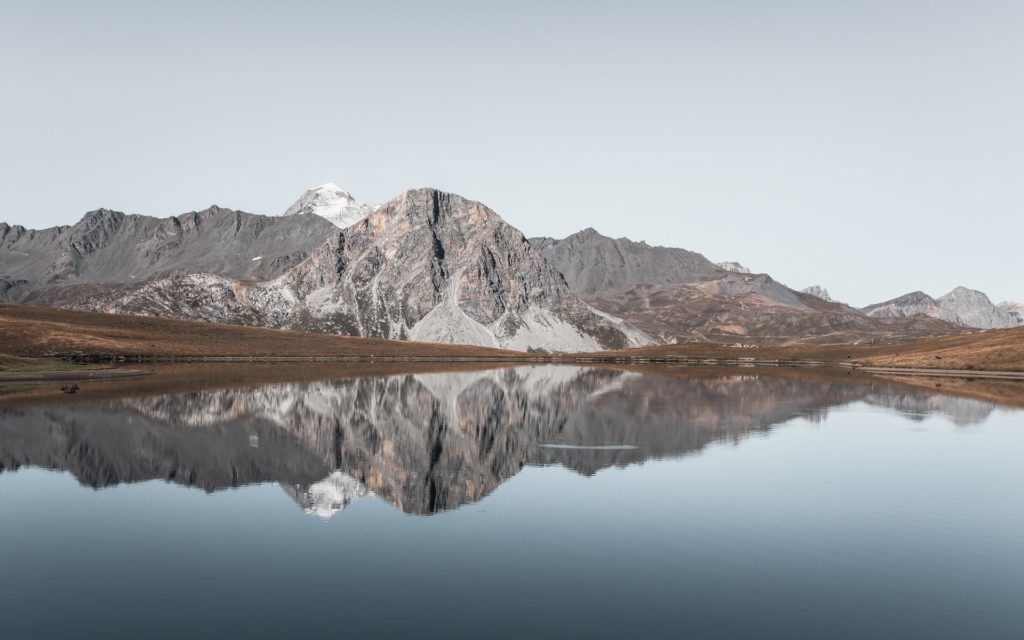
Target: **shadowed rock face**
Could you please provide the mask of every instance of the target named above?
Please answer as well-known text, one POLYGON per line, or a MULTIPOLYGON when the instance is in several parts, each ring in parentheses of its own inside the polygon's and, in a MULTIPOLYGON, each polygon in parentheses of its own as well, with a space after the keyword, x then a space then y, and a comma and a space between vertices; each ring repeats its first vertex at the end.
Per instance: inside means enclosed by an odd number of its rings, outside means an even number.
POLYGON ((693 453, 715 442, 740 442, 750 433, 767 431, 794 418, 822 419, 830 407, 861 401, 897 410, 913 419, 939 412, 964 425, 982 420, 995 408, 994 404, 877 383, 734 375, 683 380, 605 370, 547 366, 468 373, 401 376, 269 386, 41 407, 0 413, 0 470, 30 465, 71 471, 83 484, 95 487, 160 478, 209 491, 254 483, 277 482, 307 511, 326 517, 368 492, 376 494, 407 513, 429 514, 480 500, 527 464, 559 464, 588 476, 604 468, 693 453))

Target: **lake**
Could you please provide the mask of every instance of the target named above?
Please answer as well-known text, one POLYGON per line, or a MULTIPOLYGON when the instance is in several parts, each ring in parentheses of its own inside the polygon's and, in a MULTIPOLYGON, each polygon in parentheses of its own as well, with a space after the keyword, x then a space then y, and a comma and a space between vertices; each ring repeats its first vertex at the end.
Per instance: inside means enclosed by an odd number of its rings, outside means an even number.
POLYGON ((171 382, 89 383, 73 396, 30 399, 0 405, 0 631, 4 638, 364 637, 477 638, 1024 638, 1024 412, 962 390, 833 372, 692 367, 627 370, 537 366, 491 370, 286 380, 204 379, 191 387, 180 369, 171 382))

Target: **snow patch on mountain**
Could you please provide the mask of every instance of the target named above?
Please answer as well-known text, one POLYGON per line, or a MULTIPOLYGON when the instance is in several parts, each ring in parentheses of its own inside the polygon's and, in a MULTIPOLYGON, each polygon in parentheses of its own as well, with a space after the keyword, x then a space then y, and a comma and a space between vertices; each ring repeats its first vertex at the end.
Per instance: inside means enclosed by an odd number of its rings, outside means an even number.
POLYGON ((345 228, 357 223, 372 214, 377 207, 359 202, 349 193, 332 182, 306 190, 300 197, 283 215, 288 216, 302 214, 313 214, 323 217, 339 228, 345 228))
POLYGON ((737 273, 746 274, 752 273, 750 269, 735 261, 727 261, 716 263, 716 266, 724 270, 737 273))

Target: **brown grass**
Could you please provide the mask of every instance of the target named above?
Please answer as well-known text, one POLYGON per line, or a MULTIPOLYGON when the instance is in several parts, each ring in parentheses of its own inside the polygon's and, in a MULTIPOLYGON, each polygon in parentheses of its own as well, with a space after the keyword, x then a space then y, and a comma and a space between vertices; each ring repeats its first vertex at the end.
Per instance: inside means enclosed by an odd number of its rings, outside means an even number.
POLYGON ((1024 372, 1024 327, 1004 330, 983 331, 962 335, 928 339, 899 345, 840 345, 737 348, 707 343, 685 343, 580 355, 600 359, 624 358, 628 360, 645 359, 709 358, 728 359, 744 358, 817 361, 866 366, 933 369, 952 369, 1024 372))
POLYGON ((108 314, 16 305, 0 305, 0 353, 17 356, 36 357, 77 353, 95 357, 117 356, 146 359, 173 357, 196 358, 265 358, 282 357, 309 358, 392 358, 509 360, 529 358, 525 353, 483 347, 351 337, 160 318, 108 314))
MULTIPOLYGON (((167 319, 96 313, 14 305, 0 305, 0 353, 28 358, 78 353, 96 357, 118 357, 146 359, 175 358, 220 358, 373 359, 510 362, 545 361, 540 355, 482 347, 362 338, 167 319)), ((554 361, 573 362, 582 359, 600 361, 691 358, 807 360, 864 366, 1024 372, 1024 327, 930 339, 898 345, 843 345, 736 348, 710 343, 686 343, 625 350, 557 356, 554 361)))

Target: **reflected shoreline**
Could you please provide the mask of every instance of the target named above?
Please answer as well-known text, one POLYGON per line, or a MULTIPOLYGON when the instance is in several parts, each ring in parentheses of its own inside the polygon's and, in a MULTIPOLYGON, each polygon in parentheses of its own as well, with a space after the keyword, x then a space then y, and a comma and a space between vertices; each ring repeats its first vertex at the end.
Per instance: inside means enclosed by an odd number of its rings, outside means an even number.
POLYGON ((225 369, 177 365, 147 378, 108 382, 71 397, 43 398, 0 410, 0 472, 30 466, 70 471, 81 484, 95 488, 158 479, 212 491, 258 483, 278 483, 306 512, 327 518, 362 496, 375 494, 406 513, 431 514, 479 501, 527 465, 560 465, 582 475, 656 459, 675 458, 697 453, 712 443, 739 443, 754 433, 766 433, 797 418, 823 424, 830 410, 857 403, 880 407, 916 421, 937 414, 964 428, 983 421, 1003 404, 843 371, 760 371, 751 369, 534 366, 352 375, 345 377, 312 368, 252 367, 225 369))

